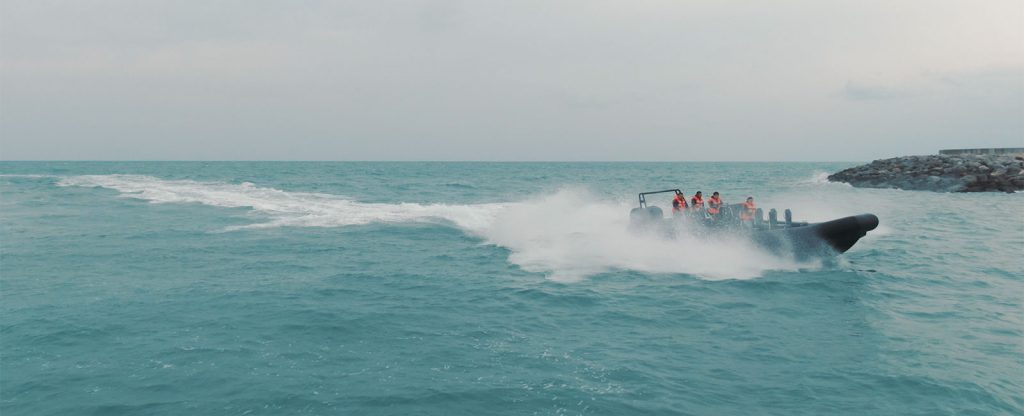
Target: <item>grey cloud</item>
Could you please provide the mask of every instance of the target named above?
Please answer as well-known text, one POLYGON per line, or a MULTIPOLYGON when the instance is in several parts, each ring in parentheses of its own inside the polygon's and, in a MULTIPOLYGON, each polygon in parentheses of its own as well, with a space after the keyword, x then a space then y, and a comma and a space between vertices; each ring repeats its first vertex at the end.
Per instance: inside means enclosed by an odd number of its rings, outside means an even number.
POLYGON ((948 147, 973 147, 983 130, 986 143, 1015 142, 1024 132, 1019 115, 1004 109, 1020 108, 1022 91, 1015 75, 982 74, 970 68, 1024 68, 1019 40, 1003 40, 1002 32, 1016 30, 1017 21, 996 12, 1017 8, 1015 1, 997 0, 980 5, 937 9, 924 0, 900 1, 909 14, 892 15, 889 4, 853 3, 838 11, 835 4, 808 0, 763 4, 741 1, 515 1, 420 0, 279 2, 230 0, 210 2, 99 0, 90 2, 6 0, 0 6, 0 159, 322 159, 621 160, 690 158, 744 160, 870 159, 899 152, 931 152, 938 141, 948 147), (923 31, 940 21, 943 27, 972 27, 974 32, 923 31))

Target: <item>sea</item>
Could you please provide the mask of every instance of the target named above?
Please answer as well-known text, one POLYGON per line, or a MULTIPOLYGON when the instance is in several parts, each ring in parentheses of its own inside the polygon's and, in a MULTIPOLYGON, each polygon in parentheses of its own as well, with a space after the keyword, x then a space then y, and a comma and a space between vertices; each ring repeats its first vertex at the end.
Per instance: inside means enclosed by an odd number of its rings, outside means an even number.
MULTIPOLYGON (((81 162, 0 162, 0 415, 1022 415, 1024 409, 1024 194, 962 194, 859 188, 827 181, 827 175, 856 163, 81 162), (844 255, 800 261, 763 251, 735 237, 687 235, 674 239, 628 232, 628 214, 641 191, 671 189, 720 193, 733 204, 753 195, 760 208, 791 209, 797 221, 820 221, 862 213, 876 213, 881 224, 844 255)), ((670 193, 647 198, 652 205, 669 206, 670 193)))

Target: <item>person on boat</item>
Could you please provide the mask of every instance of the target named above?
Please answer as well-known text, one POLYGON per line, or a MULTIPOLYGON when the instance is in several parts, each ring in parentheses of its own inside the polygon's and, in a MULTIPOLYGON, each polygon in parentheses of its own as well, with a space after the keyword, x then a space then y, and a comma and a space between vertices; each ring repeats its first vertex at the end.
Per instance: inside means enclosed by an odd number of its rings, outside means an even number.
POLYGON ((743 208, 739 215, 741 221, 753 225, 753 221, 756 211, 756 206, 754 202, 754 198, 751 196, 749 196, 743 204, 743 208))
POLYGON ((687 202, 686 204, 685 198, 682 193, 677 193, 674 198, 672 202, 673 210, 673 215, 678 215, 682 213, 687 207, 687 202))
POLYGON ((719 192, 715 191, 709 199, 707 203, 707 212, 711 215, 717 215, 720 211, 722 204, 719 192))
POLYGON ((704 209, 704 202, 702 198, 702 191, 697 191, 695 195, 691 198, 690 203, 690 208, 695 211, 699 211, 704 209))

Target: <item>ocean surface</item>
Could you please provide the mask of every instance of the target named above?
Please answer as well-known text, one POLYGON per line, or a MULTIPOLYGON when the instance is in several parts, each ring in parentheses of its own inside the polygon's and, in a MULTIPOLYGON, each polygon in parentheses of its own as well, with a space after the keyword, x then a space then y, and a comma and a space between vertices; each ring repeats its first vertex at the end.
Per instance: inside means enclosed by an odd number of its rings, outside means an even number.
POLYGON ((1024 415, 1024 194, 955 194, 854 188, 825 181, 824 176, 854 163, 353 163, 1 162, 0 167, 0 409, 1 415, 752 415, 1024 415), (796 219, 816 221, 867 212, 876 213, 882 224, 847 253, 826 261, 800 262, 767 254, 740 241, 692 238, 669 240, 627 233, 628 212, 639 191, 672 188, 721 192, 728 203, 753 195, 761 207, 792 208, 796 219))

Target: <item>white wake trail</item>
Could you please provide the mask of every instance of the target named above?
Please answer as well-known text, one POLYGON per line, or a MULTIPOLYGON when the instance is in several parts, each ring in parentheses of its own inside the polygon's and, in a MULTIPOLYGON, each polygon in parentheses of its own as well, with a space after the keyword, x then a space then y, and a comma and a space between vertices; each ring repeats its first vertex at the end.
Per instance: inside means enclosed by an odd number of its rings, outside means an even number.
POLYGON ((285 226, 334 227, 369 224, 368 223, 450 221, 462 229, 475 230, 491 223, 494 213, 502 208, 502 204, 456 205, 403 203, 397 204, 360 203, 337 195, 301 192, 290 192, 271 188, 259 187, 247 182, 239 184, 191 181, 187 180, 167 180, 141 175, 86 175, 65 178, 58 182, 58 186, 102 187, 117 190, 125 197, 145 200, 155 203, 195 203, 228 208, 249 208, 268 217, 269 221, 231 228, 265 228, 285 226))
POLYGON ((565 190, 539 198, 513 203, 470 204, 362 203, 336 195, 286 191, 244 183, 240 184, 161 179, 143 175, 90 175, 64 178, 57 183, 61 186, 100 187, 118 190, 122 197, 135 198, 157 203, 198 203, 217 207, 248 208, 266 217, 267 221, 234 228, 262 228, 288 226, 307 227, 338 227, 376 223, 430 222, 451 224, 484 241, 510 250, 509 261, 528 271, 544 273, 555 280, 572 281, 618 269, 661 274, 686 273, 709 279, 732 279, 757 277, 767 270, 795 270, 799 264, 767 254, 741 239, 716 238, 712 239, 685 234, 673 240, 632 234, 627 230, 629 205, 603 202, 583 190, 565 190))

